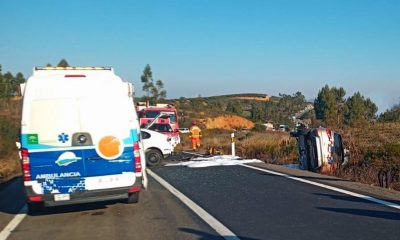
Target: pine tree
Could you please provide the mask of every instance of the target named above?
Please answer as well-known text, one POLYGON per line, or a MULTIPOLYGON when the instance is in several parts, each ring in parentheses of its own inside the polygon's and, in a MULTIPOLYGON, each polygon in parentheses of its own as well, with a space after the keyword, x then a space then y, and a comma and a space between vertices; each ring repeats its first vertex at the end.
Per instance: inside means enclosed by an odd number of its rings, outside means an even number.
POLYGON ((152 101, 153 103, 157 102, 161 100, 165 100, 167 92, 164 89, 164 85, 162 81, 163 80, 157 80, 155 84, 154 83, 153 78, 153 74, 151 68, 149 64, 147 64, 144 69, 141 77, 141 81, 143 84, 142 90, 145 92, 145 96, 141 100, 148 101, 152 101))
POLYGON ((331 88, 326 84, 319 92, 317 97, 314 102, 314 107, 316 114, 316 118, 323 121, 328 125, 333 125, 338 126, 342 125, 343 121, 343 111, 344 97, 346 93, 342 87, 338 88, 334 87, 331 88))
POLYGON ((70 67, 70 66, 66 60, 64 59, 60 60, 60 61, 57 65, 57 67, 70 67))
POLYGON ((348 125, 354 126, 368 123, 370 120, 374 119, 377 111, 377 107, 369 98, 365 99, 359 92, 356 92, 353 96, 349 97, 346 101, 344 109, 345 121, 348 125))
POLYGON ((243 108, 241 103, 239 102, 230 101, 227 105, 226 110, 227 111, 234 113, 241 116, 242 114, 243 116, 243 108))

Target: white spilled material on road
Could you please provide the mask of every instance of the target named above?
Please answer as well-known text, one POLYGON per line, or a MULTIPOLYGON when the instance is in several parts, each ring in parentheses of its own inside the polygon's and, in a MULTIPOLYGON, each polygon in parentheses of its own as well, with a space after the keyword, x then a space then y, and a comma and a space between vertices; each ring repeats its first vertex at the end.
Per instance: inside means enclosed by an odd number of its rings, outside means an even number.
POLYGON ((185 166, 191 168, 201 168, 205 167, 222 166, 228 166, 244 164, 251 163, 261 163, 262 161, 255 159, 241 159, 240 157, 228 155, 219 155, 221 156, 205 157, 199 157, 192 159, 189 161, 171 164, 167 164, 164 166, 185 166))
POLYGON ((240 240, 240 238, 238 237, 230 230, 215 218, 198 205, 167 182, 165 180, 149 169, 147 169, 148 174, 152 177, 159 183, 174 195, 187 206, 196 214, 201 218, 211 227, 226 240, 240 240))
POLYGON ((25 204, 23 208, 22 207, 18 214, 16 214, 12 220, 9 223, 0 233, 0 240, 6 240, 9 236, 16 228, 26 216, 27 208, 27 207, 25 204))
POLYGON ((253 169, 271 174, 284 177, 290 179, 308 184, 331 190, 337 192, 355 197, 359 198, 376 203, 400 210, 400 205, 395 203, 379 199, 369 196, 352 192, 347 190, 342 189, 324 184, 315 182, 298 177, 295 177, 290 175, 277 172, 257 167, 246 165, 241 165, 241 166, 253 169))

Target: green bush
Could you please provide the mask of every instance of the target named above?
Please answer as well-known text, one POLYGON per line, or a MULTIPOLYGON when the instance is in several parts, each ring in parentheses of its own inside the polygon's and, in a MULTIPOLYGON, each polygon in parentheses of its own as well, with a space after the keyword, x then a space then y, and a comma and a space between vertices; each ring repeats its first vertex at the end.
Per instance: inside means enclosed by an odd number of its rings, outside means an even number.
POLYGON ((393 143, 389 143, 384 146, 385 152, 390 156, 396 157, 400 157, 400 142, 397 142, 393 143))

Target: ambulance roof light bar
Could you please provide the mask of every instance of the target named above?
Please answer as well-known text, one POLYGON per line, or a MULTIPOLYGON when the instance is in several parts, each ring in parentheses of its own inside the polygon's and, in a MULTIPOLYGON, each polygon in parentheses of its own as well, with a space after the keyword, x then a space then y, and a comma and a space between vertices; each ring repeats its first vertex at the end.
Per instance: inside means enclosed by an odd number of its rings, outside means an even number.
POLYGON ((67 70, 105 70, 112 71, 112 68, 110 67, 35 67, 34 70, 67 70))

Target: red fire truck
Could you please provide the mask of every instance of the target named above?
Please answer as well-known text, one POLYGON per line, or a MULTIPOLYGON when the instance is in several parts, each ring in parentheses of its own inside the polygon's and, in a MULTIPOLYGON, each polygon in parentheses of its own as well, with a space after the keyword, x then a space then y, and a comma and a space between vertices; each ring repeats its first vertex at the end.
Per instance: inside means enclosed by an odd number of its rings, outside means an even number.
POLYGON ((158 104, 154 106, 147 106, 139 103, 137 107, 139 121, 141 128, 144 128, 156 131, 170 136, 175 144, 173 145, 180 143, 179 128, 177 109, 173 105, 167 104, 158 104))

